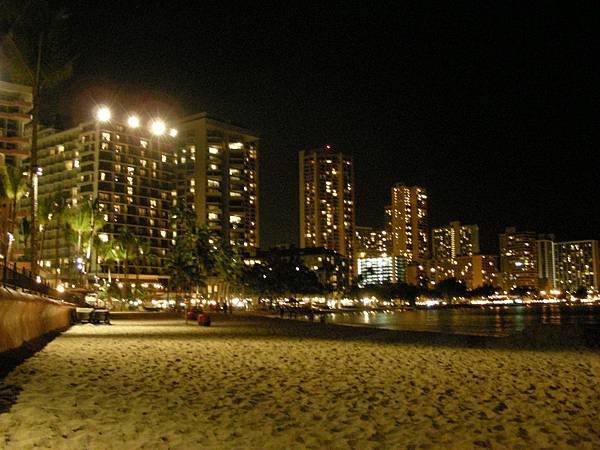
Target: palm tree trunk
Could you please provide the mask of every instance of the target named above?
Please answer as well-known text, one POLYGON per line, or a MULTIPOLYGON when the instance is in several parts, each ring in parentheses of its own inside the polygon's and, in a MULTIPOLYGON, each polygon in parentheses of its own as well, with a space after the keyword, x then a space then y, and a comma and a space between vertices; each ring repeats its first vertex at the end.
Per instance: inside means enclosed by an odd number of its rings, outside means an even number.
POLYGON ((55 270, 56 272, 55 281, 55 285, 58 285, 59 276, 59 272, 61 272, 61 263, 59 253, 60 240, 61 218, 61 214, 59 211, 57 214, 57 221, 55 241, 55 248, 56 266, 55 270))

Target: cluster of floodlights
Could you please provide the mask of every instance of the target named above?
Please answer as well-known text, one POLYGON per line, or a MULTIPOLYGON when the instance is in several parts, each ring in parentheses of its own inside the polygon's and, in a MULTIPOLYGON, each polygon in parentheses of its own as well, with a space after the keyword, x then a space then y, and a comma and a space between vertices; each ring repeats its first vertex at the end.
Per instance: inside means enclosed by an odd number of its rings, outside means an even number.
MULTIPOLYGON (((163 119, 155 118, 149 122, 149 131, 156 136, 161 136, 167 133, 167 126, 163 119)), ((95 116, 99 122, 109 122, 112 117, 112 111, 106 106, 101 106, 96 109, 95 116)), ((127 120, 127 125, 131 128, 139 128, 141 124, 139 117, 135 115, 130 115, 127 120)), ((177 137, 177 131, 175 128, 171 128, 168 132, 168 136, 177 137)))

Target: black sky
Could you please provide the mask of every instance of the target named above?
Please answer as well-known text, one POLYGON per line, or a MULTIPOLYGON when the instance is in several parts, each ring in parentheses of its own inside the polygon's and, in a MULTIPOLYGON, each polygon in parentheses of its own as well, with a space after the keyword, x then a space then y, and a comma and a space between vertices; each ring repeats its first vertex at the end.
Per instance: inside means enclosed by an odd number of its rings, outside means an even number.
POLYGON ((195 2, 72 2, 74 43, 80 54, 75 75, 60 101, 79 105, 71 110, 73 117, 109 92, 153 92, 180 103, 181 112, 205 111, 261 133, 261 219, 263 247, 298 240, 297 151, 326 143, 355 156, 358 225, 383 225, 383 207, 389 200, 389 187, 396 181, 421 184, 429 189, 432 226, 455 220, 480 224, 483 250, 492 251, 497 248, 497 233, 508 225, 554 234, 561 240, 599 237, 600 214, 596 157, 598 120, 598 77, 592 63, 598 56, 596 25, 587 11, 551 9, 549 4, 523 6, 524 2, 477 2, 461 8, 440 9, 401 2, 376 6, 377 2, 299 7, 286 2, 268 10, 195 2))

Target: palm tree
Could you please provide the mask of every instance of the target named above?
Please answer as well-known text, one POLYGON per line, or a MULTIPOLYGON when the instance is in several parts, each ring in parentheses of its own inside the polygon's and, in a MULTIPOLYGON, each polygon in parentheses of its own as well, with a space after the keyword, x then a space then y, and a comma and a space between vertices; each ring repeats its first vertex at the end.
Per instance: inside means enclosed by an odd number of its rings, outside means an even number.
POLYGON ((66 221, 70 228, 76 234, 76 257, 82 259, 82 268, 87 272, 91 259, 91 255, 94 239, 97 234, 102 228, 104 224, 104 220, 97 210, 95 203, 89 200, 67 210, 66 221))
POLYGON ((121 262, 125 258, 125 253, 119 242, 113 240, 104 242, 100 241, 96 248, 96 253, 100 263, 104 263, 107 267, 108 281, 109 285, 112 281, 111 274, 111 266, 114 262, 117 267, 117 271, 121 262))
POLYGON ((62 271, 62 267, 60 255, 60 244, 61 234, 64 230, 63 220, 64 220, 66 214, 68 203, 68 194, 64 192, 60 192, 55 195, 54 200, 54 205, 53 214, 56 221, 55 246, 55 253, 56 265, 55 280, 56 286, 58 283, 59 275, 62 271))
MULTIPOLYGON (((7 222, 3 224, 3 228, 7 233, 14 234, 16 223, 16 216, 18 204, 20 200, 25 194, 27 190, 27 178, 23 175, 23 171, 20 167, 12 166, 1 166, 0 173, 3 196, 9 201, 7 218, 7 222)), ((8 250, 10 238, 7 236, 6 242, 4 250, 6 264, 10 263, 9 260, 8 250)), ((1 236, 4 243, 5 236, 1 236)))
POLYGON ((125 227, 117 237, 117 241, 123 250, 123 271, 126 297, 128 296, 130 291, 129 280, 129 264, 137 258, 139 251, 139 238, 129 229, 125 227))

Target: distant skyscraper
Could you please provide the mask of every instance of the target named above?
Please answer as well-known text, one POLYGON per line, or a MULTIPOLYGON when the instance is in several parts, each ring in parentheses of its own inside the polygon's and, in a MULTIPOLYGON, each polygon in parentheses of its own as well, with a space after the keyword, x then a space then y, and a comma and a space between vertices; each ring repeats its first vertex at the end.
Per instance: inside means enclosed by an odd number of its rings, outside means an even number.
POLYGON ((392 256, 403 256, 414 261, 422 261, 428 258, 429 253, 428 248, 428 228, 427 197, 425 188, 417 186, 407 186, 399 183, 392 187, 391 194, 392 200, 390 212, 391 218, 391 230, 392 252, 392 256))
POLYGON ((554 241, 554 235, 539 235, 536 241, 536 257, 538 276, 538 285, 541 290, 551 289, 555 287, 555 264, 554 241))
POLYGON ((232 245, 244 250, 251 250, 259 247, 259 204, 258 137, 246 129, 216 120, 205 113, 198 113, 179 120, 178 146, 174 156, 177 174, 176 185, 178 202, 194 209, 199 223, 208 225, 209 229, 218 234, 232 245))
POLYGON ((538 277, 536 255, 536 233, 531 231, 525 231, 517 232, 514 227, 507 227, 504 234, 500 234, 500 247, 502 286, 506 291, 518 287, 537 288, 538 284, 538 277))
POLYGON ((354 186, 354 174, 352 158, 339 152, 332 150, 329 145, 323 148, 301 151, 299 155, 300 221, 300 244, 301 248, 310 247, 323 247, 333 250, 349 258, 353 258, 353 252, 355 225, 354 186))
POLYGON ((581 287, 599 289, 600 254, 597 240, 583 240, 581 241, 559 242, 554 244, 556 267, 556 287, 564 289, 573 292, 581 287))
POLYGON ((356 226, 355 239, 355 252, 356 258, 387 256, 389 252, 389 244, 387 232, 384 230, 377 230, 371 227, 356 226))
POLYGON ((453 258, 457 256, 470 256, 479 253, 479 229, 477 225, 463 225, 458 221, 453 221, 449 226, 432 229, 432 255, 434 259, 446 259, 453 258))

